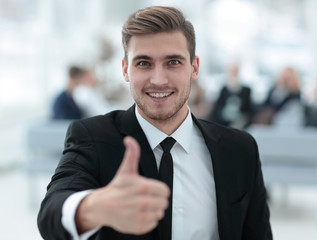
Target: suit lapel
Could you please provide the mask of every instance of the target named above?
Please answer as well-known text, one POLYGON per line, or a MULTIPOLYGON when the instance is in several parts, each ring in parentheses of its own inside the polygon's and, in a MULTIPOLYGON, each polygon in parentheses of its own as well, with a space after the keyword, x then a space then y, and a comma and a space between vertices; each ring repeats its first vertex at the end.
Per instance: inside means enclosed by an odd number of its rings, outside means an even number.
MULTIPOLYGON (((200 130, 205 140, 206 145, 211 155, 212 162, 214 173, 215 188, 216 194, 217 207, 218 227, 220 239, 232 239, 231 237, 230 226, 228 229, 228 221, 227 216, 230 212, 230 208, 228 196, 230 196, 233 189, 231 184, 227 184, 234 182, 234 178, 227 170, 230 164, 225 157, 227 149, 222 142, 221 131, 218 126, 207 123, 205 121, 197 120, 193 115, 193 120, 200 130)), ((145 135, 135 116, 135 105, 134 105, 125 112, 119 122, 119 128, 122 135, 134 137, 139 143, 141 147, 140 171, 145 177, 158 179, 158 172, 154 155, 145 135)))
POLYGON ((201 131, 206 143, 206 145, 211 155, 212 162, 214 175, 215 187, 216 194, 217 208, 218 227, 220 239, 226 239, 226 229, 224 228, 225 224, 224 217, 227 213, 225 201, 227 195, 226 191, 230 191, 232 189, 226 189, 224 188, 227 177, 228 178, 227 174, 223 170, 223 163, 221 155, 222 155, 221 138, 220 132, 215 128, 210 127, 210 124, 206 125, 203 121, 197 120, 193 115, 193 119, 195 123, 201 131))
POLYGON ((121 123, 121 132, 123 135, 130 136, 134 137, 137 140, 141 147, 140 170, 141 172, 145 177, 158 179, 158 172, 154 154, 143 131, 136 118, 135 111, 135 105, 134 105, 126 111, 122 118, 121 123))
MULTIPOLYGON (((197 120, 194 116, 192 116, 195 123, 201 131, 208 149, 211 155, 214 172, 215 189, 216 193, 218 224, 220 239, 226 239, 226 233, 224 217, 227 211, 225 205, 227 192, 231 189, 224 189, 227 176, 223 170, 224 167, 222 161, 222 148, 220 143, 221 135, 217 127, 210 127, 210 124, 205 124, 204 121, 197 120)), ((132 136, 137 140, 141 147, 140 171, 145 177, 158 179, 158 172, 154 155, 145 135, 135 116, 135 105, 134 105, 126 111, 121 119, 119 128, 123 136, 132 136)))

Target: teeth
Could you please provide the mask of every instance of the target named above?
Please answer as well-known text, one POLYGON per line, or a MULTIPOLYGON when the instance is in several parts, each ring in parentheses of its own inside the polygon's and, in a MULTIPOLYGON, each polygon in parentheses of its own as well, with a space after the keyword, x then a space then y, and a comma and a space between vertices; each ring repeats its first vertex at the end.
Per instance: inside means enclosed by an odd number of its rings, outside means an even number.
POLYGON ((172 93, 149 93, 150 96, 154 98, 163 98, 168 96, 172 93))

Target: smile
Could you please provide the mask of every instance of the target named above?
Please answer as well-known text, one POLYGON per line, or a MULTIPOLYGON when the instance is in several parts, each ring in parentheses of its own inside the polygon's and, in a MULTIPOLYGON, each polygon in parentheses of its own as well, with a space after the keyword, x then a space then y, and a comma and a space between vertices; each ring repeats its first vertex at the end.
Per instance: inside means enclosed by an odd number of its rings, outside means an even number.
POLYGON ((164 98, 169 96, 173 94, 173 92, 168 92, 170 93, 147 93, 148 95, 154 98, 164 98))

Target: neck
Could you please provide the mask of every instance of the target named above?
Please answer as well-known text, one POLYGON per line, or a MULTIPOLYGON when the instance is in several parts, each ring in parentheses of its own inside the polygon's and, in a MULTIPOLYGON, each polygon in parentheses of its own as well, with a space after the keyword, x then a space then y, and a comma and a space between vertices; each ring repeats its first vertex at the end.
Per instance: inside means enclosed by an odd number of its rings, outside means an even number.
POLYGON ((146 116, 142 111, 142 110, 137 107, 137 110, 142 117, 158 129, 163 132, 169 136, 175 132, 178 128, 184 121, 188 115, 189 113, 189 111, 187 105, 186 106, 186 111, 179 111, 173 116, 167 119, 161 119, 163 120, 157 119, 152 119, 146 116))

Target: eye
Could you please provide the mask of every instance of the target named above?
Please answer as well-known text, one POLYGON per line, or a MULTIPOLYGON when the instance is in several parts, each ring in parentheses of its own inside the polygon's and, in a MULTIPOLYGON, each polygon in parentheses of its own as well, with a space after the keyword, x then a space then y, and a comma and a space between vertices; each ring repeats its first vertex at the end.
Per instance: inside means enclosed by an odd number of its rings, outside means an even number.
POLYGON ((142 67, 149 66, 150 66, 149 62, 143 61, 141 61, 137 63, 137 65, 142 67))
POLYGON ((171 65, 176 65, 180 64, 180 61, 178 60, 171 60, 167 63, 171 65))

